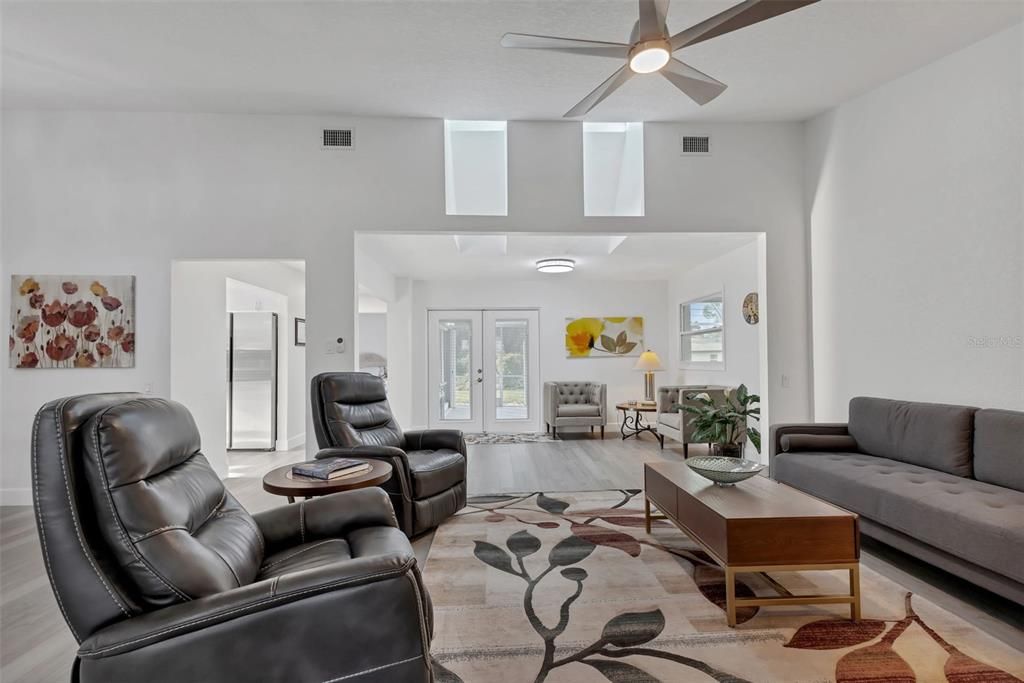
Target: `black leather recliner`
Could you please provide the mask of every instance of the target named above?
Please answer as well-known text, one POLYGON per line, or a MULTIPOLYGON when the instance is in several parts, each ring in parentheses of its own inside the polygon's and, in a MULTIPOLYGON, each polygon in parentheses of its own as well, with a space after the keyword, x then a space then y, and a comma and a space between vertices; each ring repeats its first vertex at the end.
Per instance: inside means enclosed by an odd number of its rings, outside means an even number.
POLYGON ((466 505, 466 445, 460 430, 431 430, 403 432, 391 413, 383 380, 366 372, 321 373, 313 378, 311 387, 314 427, 320 451, 316 458, 347 456, 385 460, 394 467, 394 476, 382 486, 389 494, 401 527, 410 537, 429 531, 466 505))
POLYGON ((62 399, 45 405, 35 417, 32 454, 35 514, 46 569, 60 609, 80 647, 72 671, 71 681, 105 682, 281 681, 319 683, 326 681, 430 681, 431 609, 408 538, 399 530, 386 494, 375 487, 304 501, 251 516, 226 489, 201 452, 198 432, 190 413, 178 403, 136 394, 97 394, 62 399))

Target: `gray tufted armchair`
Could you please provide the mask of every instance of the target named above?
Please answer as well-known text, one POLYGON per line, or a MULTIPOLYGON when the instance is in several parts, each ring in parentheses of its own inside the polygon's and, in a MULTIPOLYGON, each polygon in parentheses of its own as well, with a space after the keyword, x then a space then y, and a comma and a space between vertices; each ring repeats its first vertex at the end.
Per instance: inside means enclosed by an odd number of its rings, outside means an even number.
POLYGON ((544 413, 547 431, 556 437, 558 427, 571 426, 589 426, 592 432, 595 426, 600 426, 601 437, 603 440, 607 418, 607 410, 606 385, 602 383, 558 381, 544 383, 544 413))

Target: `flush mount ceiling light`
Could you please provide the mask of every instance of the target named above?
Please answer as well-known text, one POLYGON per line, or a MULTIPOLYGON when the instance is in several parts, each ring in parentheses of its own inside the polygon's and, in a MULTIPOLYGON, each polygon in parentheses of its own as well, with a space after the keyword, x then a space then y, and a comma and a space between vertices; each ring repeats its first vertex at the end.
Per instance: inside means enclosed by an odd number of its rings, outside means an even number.
POLYGON ((545 273, 561 273, 572 272, 575 267, 575 261, 571 259, 559 258, 553 258, 549 259, 544 259, 536 261, 536 268, 538 272, 545 273))

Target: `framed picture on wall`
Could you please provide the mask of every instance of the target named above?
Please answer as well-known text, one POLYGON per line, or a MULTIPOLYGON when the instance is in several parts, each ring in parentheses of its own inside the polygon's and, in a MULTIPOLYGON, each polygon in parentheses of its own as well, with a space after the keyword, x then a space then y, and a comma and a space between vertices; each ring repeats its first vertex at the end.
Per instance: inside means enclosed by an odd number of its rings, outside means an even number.
POLYGON ((296 317, 294 320, 294 342, 295 346, 306 346, 306 323, 305 319, 296 317))

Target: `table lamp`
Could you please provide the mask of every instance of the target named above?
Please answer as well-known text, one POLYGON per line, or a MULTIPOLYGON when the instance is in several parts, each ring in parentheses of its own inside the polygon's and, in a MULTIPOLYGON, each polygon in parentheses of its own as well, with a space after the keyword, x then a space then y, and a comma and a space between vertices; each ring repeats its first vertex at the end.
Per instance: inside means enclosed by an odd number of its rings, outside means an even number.
POLYGON ((660 359, 656 353, 650 350, 646 350, 639 357, 634 369, 644 371, 644 401, 655 401, 654 371, 659 371, 663 369, 660 359))

